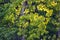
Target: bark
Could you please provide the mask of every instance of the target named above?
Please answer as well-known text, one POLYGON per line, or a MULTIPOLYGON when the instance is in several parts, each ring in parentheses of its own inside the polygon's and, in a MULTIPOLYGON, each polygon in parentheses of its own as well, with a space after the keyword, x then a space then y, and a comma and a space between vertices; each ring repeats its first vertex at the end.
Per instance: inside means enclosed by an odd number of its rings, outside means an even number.
MULTIPOLYGON (((24 13, 23 13, 25 9, 27 6, 27 0, 24 2, 23 2, 21 11, 20 12, 20 13, 15 21, 18 20, 19 22, 19 17, 24 15, 24 13)), ((22 36, 18 38, 15 39, 21 40, 25 40, 25 36, 23 36, 26 34, 22 34, 24 35, 22 36)), ((16 25, 16 21, 14 25, 15 26, 16 25)), ((23 30, 25 30, 24 28, 23 30)))
MULTIPOLYGON (((22 8, 19 16, 23 16, 25 14, 23 13, 27 5, 27 1, 26 1, 24 2, 23 2, 22 6, 24 7, 22 8)), ((23 35, 21 40, 25 40, 25 36, 23 35)), ((23 28, 23 30, 24 30, 24 29, 23 28)))

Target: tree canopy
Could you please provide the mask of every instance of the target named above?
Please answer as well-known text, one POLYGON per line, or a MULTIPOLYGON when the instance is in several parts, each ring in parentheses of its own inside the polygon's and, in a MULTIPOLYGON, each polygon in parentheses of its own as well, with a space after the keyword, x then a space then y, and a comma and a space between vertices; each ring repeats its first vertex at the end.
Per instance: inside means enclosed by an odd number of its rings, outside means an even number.
POLYGON ((59 39, 59 36, 60 34, 58 34, 60 30, 60 0, 0 0, 0 40, 42 40, 40 39, 45 40, 55 40, 59 39))

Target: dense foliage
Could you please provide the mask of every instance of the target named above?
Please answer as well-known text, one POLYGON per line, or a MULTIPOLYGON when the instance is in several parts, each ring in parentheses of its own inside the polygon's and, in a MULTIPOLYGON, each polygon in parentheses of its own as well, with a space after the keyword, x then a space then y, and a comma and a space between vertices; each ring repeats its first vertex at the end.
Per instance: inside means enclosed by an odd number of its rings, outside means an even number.
POLYGON ((0 40, 42 40, 40 39, 45 40, 55 40, 59 39, 58 36, 59 38, 58 34, 58 31, 60 31, 59 29, 60 27, 60 0, 0 0, 0 40))

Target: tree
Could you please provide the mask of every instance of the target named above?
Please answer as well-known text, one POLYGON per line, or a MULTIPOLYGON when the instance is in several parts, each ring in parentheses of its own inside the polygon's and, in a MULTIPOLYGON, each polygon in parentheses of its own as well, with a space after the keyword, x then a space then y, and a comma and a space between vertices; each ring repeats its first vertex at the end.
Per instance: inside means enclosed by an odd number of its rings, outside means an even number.
POLYGON ((3 30, 1 31, 0 32, 1 32, 0 35, 1 36, 0 39, 3 40, 42 40, 40 39, 45 40, 55 40, 56 39, 57 40, 57 36, 59 28, 58 30, 59 27, 60 29, 60 13, 59 15, 60 7, 59 9, 60 5, 59 7, 60 1, 58 0, 10 0, 6 2, 6 0, 5 1, 5 2, 2 0, 0 2, 0 30, 3 30))

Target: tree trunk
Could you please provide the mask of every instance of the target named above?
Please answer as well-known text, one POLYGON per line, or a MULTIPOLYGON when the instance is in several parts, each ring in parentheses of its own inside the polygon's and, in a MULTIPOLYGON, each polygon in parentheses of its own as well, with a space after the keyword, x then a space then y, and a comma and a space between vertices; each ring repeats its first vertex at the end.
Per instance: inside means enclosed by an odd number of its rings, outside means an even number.
MULTIPOLYGON (((22 10, 21 8, 20 14, 18 18, 19 18, 19 17, 24 15, 24 13, 23 13, 25 9, 28 5, 26 4, 28 4, 27 1, 28 0, 25 0, 22 5, 22 10)), ((24 34, 21 39, 21 40, 25 40, 25 36, 24 35, 26 34, 24 34)), ((25 30, 25 29, 24 28, 24 30, 25 30)))

